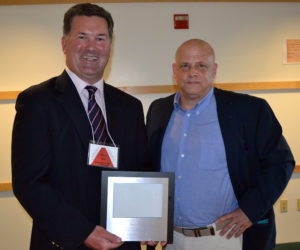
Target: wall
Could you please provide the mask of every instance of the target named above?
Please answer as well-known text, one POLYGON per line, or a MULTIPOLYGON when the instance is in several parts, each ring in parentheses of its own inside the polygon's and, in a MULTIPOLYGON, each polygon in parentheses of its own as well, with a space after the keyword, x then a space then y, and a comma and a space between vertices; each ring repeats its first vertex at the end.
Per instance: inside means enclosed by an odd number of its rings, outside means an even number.
MULTIPOLYGON (((115 22, 114 46, 109 67, 106 72, 106 80, 116 86, 163 85, 173 83, 171 66, 176 48, 186 39, 198 37, 210 42, 215 49, 219 65, 216 82, 220 83, 235 82, 300 81, 300 65, 283 65, 282 48, 283 39, 300 38, 300 3, 212 3, 130 3, 103 4, 113 15, 115 22), (188 13, 190 17, 190 30, 174 30, 172 24, 174 13, 188 13)), ((71 6, 67 4, 51 5, 0 6, 0 20, 2 33, 0 51, 0 91, 20 90, 60 73, 64 67, 64 60, 60 44, 63 14, 71 6)), ((10 191, 0 193, 0 249, 28 249, 29 241, 31 220, 23 210, 10 191)), ((283 127, 284 133, 294 153, 297 163, 300 164, 300 135, 298 131, 300 120, 300 90, 278 90, 276 91, 252 91, 247 93, 266 98, 272 107, 283 127)), ((289 213, 279 214, 279 204, 275 204, 278 235, 277 239, 278 243, 299 241, 300 212, 295 210, 296 198, 300 198, 300 174, 295 174, 281 197, 289 200, 289 213)), ((14 100, 0 101, 0 113, 2 120, 0 127, 0 182, 11 182, 10 159, 11 131, 14 114, 14 100)), ((136 95, 142 100, 146 112, 150 102, 158 97, 168 95, 162 94, 136 95)))

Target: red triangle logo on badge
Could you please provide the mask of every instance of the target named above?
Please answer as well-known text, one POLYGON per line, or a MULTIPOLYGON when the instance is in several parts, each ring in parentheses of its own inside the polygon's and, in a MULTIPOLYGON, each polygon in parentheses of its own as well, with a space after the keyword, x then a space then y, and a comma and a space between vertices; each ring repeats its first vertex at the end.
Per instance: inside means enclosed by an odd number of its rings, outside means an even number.
POLYGON ((106 149, 106 148, 102 147, 104 148, 101 148, 94 160, 92 164, 93 165, 103 166, 108 167, 113 167, 113 165, 106 149))

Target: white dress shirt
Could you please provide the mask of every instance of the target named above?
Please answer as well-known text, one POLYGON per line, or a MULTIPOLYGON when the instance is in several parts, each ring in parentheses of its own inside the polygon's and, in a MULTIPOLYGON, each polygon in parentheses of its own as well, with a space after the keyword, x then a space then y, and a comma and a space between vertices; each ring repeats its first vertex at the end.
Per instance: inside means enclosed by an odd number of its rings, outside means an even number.
POLYGON ((99 80, 99 81, 92 85, 88 83, 87 83, 81 79, 74 73, 70 70, 71 69, 66 68, 66 71, 72 80, 76 88, 88 116, 88 101, 89 95, 88 90, 84 88, 88 85, 96 87, 98 89, 95 94, 95 98, 97 103, 101 109, 102 112, 105 119, 107 125, 107 121, 106 110, 105 105, 104 92, 103 88, 104 82, 103 78, 99 80))

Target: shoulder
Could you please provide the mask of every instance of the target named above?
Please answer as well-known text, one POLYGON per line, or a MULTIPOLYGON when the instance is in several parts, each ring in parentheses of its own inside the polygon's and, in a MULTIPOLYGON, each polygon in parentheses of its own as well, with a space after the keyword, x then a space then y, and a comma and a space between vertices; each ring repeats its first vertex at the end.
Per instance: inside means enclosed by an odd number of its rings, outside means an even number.
POLYGON ((217 103, 219 103, 231 105, 236 109, 254 108, 256 107, 258 108, 262 106, 268 106, 267 102, 265 99, 249 95, 250 94, 232 92, 232 91, 223 90, 216 88, 215 87, 214 92, 217 103))
POLYGON ((153 107, 162 108, 160 107, 172 106, 174 102, 174 98, 175 94, 171 94, 173 95, 170 95, 166 97, 160 98, 153 101, 150 106, 153 107))
POLYGON ((159 120, 164 119, 167 117, 169 117, 172 112, 173 108, 174 98, 175 94, 173 94, 166 97, 157 99, 152 102, 149 107, 147 114, 147 123, 148 123, 152 120, 159 120), (154 117, 156 119, 151 119, 154 117))
POLYGON ((17 102, 20 101, 43 101, 47 100, 50 96, 54 94, 54 88, 56 81, 58 77, 54 77, 52 78, 47 80, 41 83, 34 85, 31 86, 24 90, 19 94, 17 98, 17 102))
POLYGON ((215 95, 219 117, 225 117, 230 114, 235 114, 242 120, 250 124, 254 124, 256 123, 253 121, 260 120, 262 121, 267 119, 270 121, 277 123, 277 119, 271 107, 265 99, 253 96, 247 94, 239 93, 217 89, 215 89, 215 95))
POLYGON ((105 83, 104 84, 104 95, 106 100, 109 100, 109 102, 120 106, 122 105, 126 105, 128 108, 128 105, 134 105, 132 106, 141 105, 141 101, 135 97, 113 86, 109 84, 105 83))
POLYGON ((29 87, 20 93, 20 95, 37 96, 53 95, 54 94, 56 95, 63 92, 70 87, 75 89, 75 87, 71 79, 65 70, 59 75, 51 78, 47 80, 35 85, 33 85, 29 87))

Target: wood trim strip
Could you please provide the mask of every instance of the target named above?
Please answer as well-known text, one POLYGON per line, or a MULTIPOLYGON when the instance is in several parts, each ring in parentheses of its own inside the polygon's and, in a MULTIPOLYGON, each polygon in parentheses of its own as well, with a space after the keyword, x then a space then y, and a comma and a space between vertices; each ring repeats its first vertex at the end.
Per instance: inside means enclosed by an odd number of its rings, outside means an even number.
POLYGON ((12 183, 11 182, 9 183, 0 183, 0 191, 12 191, 12 183))
MULTIPOLYGON (((0 192, 3 191, 12 191, 12 183, 10 182, 8 183, 0 183, 0 192)), ((293 173, 300 173, 300 165, 296 165, 293 173)))
MULTIPOLYGON (((288 81, 284 82, 253 82, 231 83, 217 83, 213 85, 221 89, 235 91, 259 90, 269 90, 292 89, 300 89, 300 81, 288 81)), ((130 94, 144 94, 167 93, 174 93, 177 89, 177 85, 153 85, 149 86, 128 86, 120 87, 118 88, 130 94)), ((12 100, 16 99, 20 91, 0 91, 0 100, 12 100)))
MULTIPOLYGON (((300 0, 286 0, 288 1, 282 0, 101 0, 95 1, 92 2, 95 3, 122 3, 143 2, 300 2, 300 0)), ((39 4, 69 4, 84 3, 87 1, 83 0, 0 0, 0 5, 18 5, 39 4)))
POLYGON ((0 100, 15 100, 20 92, 21 91, 0 91, 0 100))
POLYGON ((287 81, 283 82, 251 82, 231 83, 216 83, 215 86, 222 89, 229 90, 233 90, 231 91, 238 90, 270 90, 289 89, 300 89, 300 81, 287 81))
POLYGON ((153 85, 149 86, 132 86, 120 87, 118 88, 130 94, 150 94, 169 93, 173 93, 177 91, 177 86, 175 85, 153 85))

